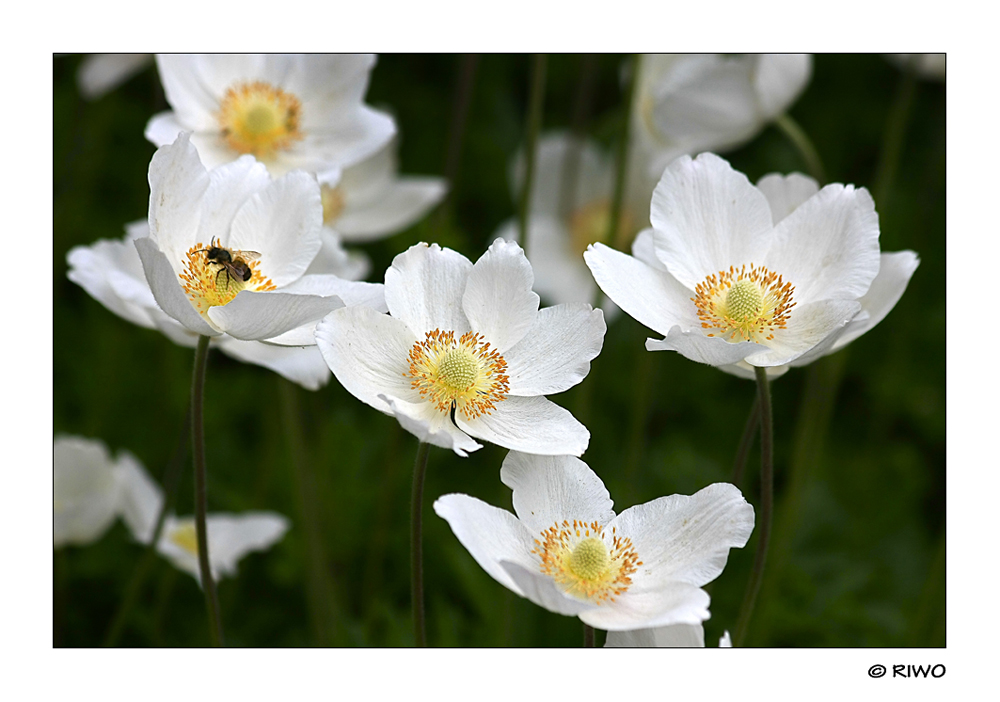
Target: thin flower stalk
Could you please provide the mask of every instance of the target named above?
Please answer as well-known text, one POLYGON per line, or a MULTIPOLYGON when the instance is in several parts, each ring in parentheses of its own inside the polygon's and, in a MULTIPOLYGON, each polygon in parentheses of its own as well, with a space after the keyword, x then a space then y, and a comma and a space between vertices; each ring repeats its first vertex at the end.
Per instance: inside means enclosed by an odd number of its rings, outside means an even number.
POLYGON ((422 540, 422 509, 424 484, 430 444, 420 441, 415 461, 411 497, 411 605, 413 613, 414 639, 416 647, 426 647, 426 636, 423 585, 422 540))
POLYGON ((799 153, 806 165, 808 171, 817 182, 822 184, 827 182, 825 170, 817 149, 806 133, 798 123, 785 112, 775 119, 775 124, 790 141, 799 153))
POLYGON ((518 231, 518 242, 523 244, 527 239, 528 216, 530 209, 530 200, 534 171, 535 149, 543 113, 546 69, 546 54, 536 54, 533 59, 531 75, 531 84, 526 126, 526 137, 525 152, 526 156, 524 182, 519 200, 518 231))
MULTIPOLYGON (((628 174, 629 138, 638 68, 638 57, 632 56, 630 66, 627 92, 625 98, 625 113, 618 148, 615 182, 610 211, 608 233, 605 240, 615 242, 616 247, 620 250, 626 249, 631 242, 629 240, 633 234, 629 229, 620 226, 620 221, 626 189, 626 183, 628 174)), ((595 300, 595 307, 600 296, 598 291, 598 300, 595 300)))

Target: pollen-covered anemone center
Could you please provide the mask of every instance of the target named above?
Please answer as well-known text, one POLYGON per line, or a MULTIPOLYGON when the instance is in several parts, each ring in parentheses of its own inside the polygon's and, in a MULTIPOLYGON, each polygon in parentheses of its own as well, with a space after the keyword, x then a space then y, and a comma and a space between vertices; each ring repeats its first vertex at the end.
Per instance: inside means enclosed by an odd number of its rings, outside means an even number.
POLYGON ((181 284, 190 302, 201 315, 206 316, 209 307, 227 305, 241 290, 266 291, 276 289, 272 281, 261 273, 257 263, 247 258, 254 258, 250 253, 216 246, 213 241, 209 246, 200 242, 191 247, 185 255, 183 272, 179 275, 181 284))
POLYGON ((194 522, 186 522, 179 525, 171 531, 169 538, 173 543, 191 554, 197 556, 198 550, 197 536, 194 522))
MULTIPOLYGON (((571 245, 574 253, 581 255, 586 251, 588 245, 595 243, 609 243, 610 205, 609 200, 603 199, 586 204, 573 211, 569 218, 569 225, 571 237, 571 245)), ((615 236, 619 237, 624 233, 630 232, 632 228, 631 218, 627 211, 622 210, 615 236)))
POLYGON ((289 147, 291 143, 304 137, 299 128, 301 113, 301 104, 296 96, 264 82, 257 81, 252 83, 240 82, 228 88, 222 100, 217 117, 224 138, 230 147, 242 154, 251 154, 263 159, 289 147))
POLYGON ((695 287, 696 297, 691 298, 697 308, 702 328, 716 330, 706 336, 721 336, 731 341, 750 341, 761 343, 773 340, 775 329, 785 329, 792 309, 796 303, 792 301, 794 286, 779 275, 762 266, 758 267, 751 263, 749 269, 744 265, 738 269, 731 266, 729 270, 710 275, 695 287))
POLYGON ((564 520, 542 532, 532 551, 539 556, 541 572, 552 577, 568 594, 599 604, 614 602, 615 598, 626 592, 632 583, 631 577, 642 564, 630 538, 616 535, 616 528, 612 528, 609 542, 603 528, 595 521, 588 523, 577 520, 564 520))
POLYGON ((460 412, 468 419, 474 419, 484 414, 489 415, 495 408, 495 403, 505 400, 509 391, 506 361, 481 335, 470 331, 465 333, 456 341, 454 332, 436 329, 427 333, 424 341, 416 342, 409 353, 409 370, 403 374, 411 379, 411 387, 440 411, 446 413, 454 409, 460 412))

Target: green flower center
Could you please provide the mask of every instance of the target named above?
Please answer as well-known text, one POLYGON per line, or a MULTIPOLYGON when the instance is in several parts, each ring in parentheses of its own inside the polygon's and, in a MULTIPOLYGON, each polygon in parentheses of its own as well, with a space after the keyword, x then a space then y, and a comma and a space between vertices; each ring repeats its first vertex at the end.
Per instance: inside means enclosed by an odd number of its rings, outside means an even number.
POLYGON ((748 279, 741 279, 734 283, 725 296, 725 306, 729 317, 738 320, 758 317, 763 303, 763 296, 759 285, 748 279))
POLYGON ((451 390, 458 393, 465 391, 477 380, 478 365, 470 352, 464 348, 456 348, 447 352, 442 359, 438 367, 438 380, 451 390))
POLYGON ((580 578, 584 580, 595 580, 605 573, 610 561, 608 549, 602 540, 594 537, 581 540, 571 553, 568 564, 571 571, 580 578))

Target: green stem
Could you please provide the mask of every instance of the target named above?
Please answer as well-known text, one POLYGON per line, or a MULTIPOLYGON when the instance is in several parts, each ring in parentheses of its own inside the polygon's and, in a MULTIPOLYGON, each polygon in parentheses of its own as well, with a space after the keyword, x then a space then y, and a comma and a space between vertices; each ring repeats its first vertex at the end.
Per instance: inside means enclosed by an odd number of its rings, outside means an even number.
POLYGON ((874 178, 873 194, 878 211, 884 215, 894 179, 897 171, 916 89, 917 78, 915 71, 911 65, 905 70, 888 118, 878 166, 874 178))
POLYGON ((627 169, 629 149, 629 136, 635 87, 637 83, 638 57, 634 55, 631 59, 631 69, 629 73, 629 81, 625 99, 625 111, 616 160, 616 171, 614 188, 609 217, 609 228, 605 241, 614 242, 615 248, 625 251, 631 242, 631 238, 634 232, 624 230, 620 224, 627 178, 627 169))
POLYGON ((584 633, 584 647, 595 647, 595 632, 594 628, 586 624, 583 625, 584 633))
POLYGON ((775 120, 775 124, 786 136, 797 150, 805 163, 808 171, 822 186, 826 181, 826 174, 819 154, 813 143, 799 124, 787 114, 782 113, 775 120))
POLYGON ((122 601, 110 625, 104 641, 104 647, 114 647, 123 631, 150 569, 156 558, 156 549, 165 521, 166 516, 173 506, 185 459, 190 438, 191 420, 191 409, 189 405, 174 453, 164 472, 163 480, 164 490, 164 498, 154 528, 142 557, 134 572, 122 601))
POLYGON ((438 208, 437 223, 439 229, 449 219, 454 207, 455 193, 459 183, 458 178, 461 162, 461 156, 467 121, 480 54, 464 54, 461 59, 457 84, 448 132, 449 136, 444 168, 444 177, 448 184, 448 189, 444 200, 438 208))
POLYGON ((527 230, 531 196, 533 182, 537 140, 541 125, 543 110, 546 67, 546 54, 536 54, 534 58, 531 76, 531 84, 526 126, 525 161, 525 168, 519 202, 518 225, 518 231, 519 243, 523 246, 527 239, 527 230))
POLYGON ((771 401, 769 383, 765 367, 756 367, 755 371, 757 383, 760 412, 761 446, 761 512, 759 521, 758 540, 754 563, 738 618, 733 642, 736 647, 741 646, 745 640, 757 595, 762 581, 766 558, 773 514, 773 434, 771 401))
POLYGON ((758 396, 755 394, 750 413, 746 421, 743 433, 739 443, 734 465, 732 482, 736 487, 740 488, 743 478, 748 457, 760 420, 760 405, 758 396))
POLYGON ((202 335, 199 339, 195 354, 195 362, 192 382, 191 405, 193 452, 195 476, 195 516, 200 578, 205 597, 210 627, 211 644, 216 647, 224 645, 221 617, 216 587, 211 573, 208 546, 206 517, 207 507, 206 465, 204 443, 203 410, 204 388, 210 337, 202 335))
POLYGON ((423 589, 422 544, 422 513, 423 491, 430 444, 420 442, 415 461, 411 497, 411 604, 413 612, 415 643, 417 647, 426 647, 425 619, 423 589))
POLYGON ((307 547, 307 593, 309 614, 316 646, 333 645, 335 638, 337 619, 335 615, 336 597, 332 580, 326 566, 327 561, 322 536, 322 528, 316 494, 316 479, 306 451, 302 428, 302 415, 298 400, 298 387, 286 379, 276 376, 279 387, 281 411, 292 460, 293 477, 297 494, 297 503, 307 547))

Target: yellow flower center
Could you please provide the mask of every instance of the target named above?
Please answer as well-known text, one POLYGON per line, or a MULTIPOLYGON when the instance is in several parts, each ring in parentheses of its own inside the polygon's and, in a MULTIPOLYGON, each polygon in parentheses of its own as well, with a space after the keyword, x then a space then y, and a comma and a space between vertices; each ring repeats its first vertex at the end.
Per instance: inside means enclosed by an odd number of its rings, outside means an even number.
MULTIPOLYGON (((610 205, 609 200, 600 200, 589 203, 578 208, 570 215, 569 226, 571 237, 571 245, 574 253, 582 255, 589 244, 598 243, 609 243, 610 205)), ((620 238, 623 234, 632 232, 632 222, 628 212, 623 209, 620 216, 616 236, 620 238)))
POLYGON ((192 555, 198 556, 198 546, 196 529, 193 521, 186 521, 172 530, 169 537, 172 542, 192 555))
POLYGON ((330 226, 337 220, 344 210, 345 202, 341 186, 333 187, 324 184, 321 189, 321 199, 323 207, 323 221, 325 225, 330 226))
POLYGON ((249 83, 238 83, 227 89, 217 114, 223 137, 231 148, 242 154, 252 154, 259 158, 266 158, 281 150, 288 148, 294 141, 302 139, 303 135, 299 130, 301 107, 298 97, 260 81, 249 83))
POLYGON ((595 520, 589 524, 576 520, 565 520, 543 531, 540 539, 534 539, 535 547, 531 550, 541 558, 540 571, 552 577, 568 594, 599 604, 614 600, 626 591, 632 583, 631 576, 641 564, 630 538, 617 536, 613 527, 609 547, 604 531, 595 520))
POLYGON ((490 343, 484 341, 480 333, 466 332, 456 341, 454 332, 436 329, 427 333, 424 341, 416 342, 409 353, 409 371, 403 374, 411 379, 411 387, 441 412, 460 411, 468 420, 492 413, 496 403, 505 400, 509 389, 506 360, 494 349, 490 351, 490 343))
POLYGON ((190 302, 202 316, 206 316, 209 307, 226 305, 241 291, 245 289, 256 291, 275 290, 275 285, 256 268, 256 252, 246 252, 217 246, 214 241, 209 245, 199 242, 186 252, 183 271, 180 276, 182 286, 190 302))
POLYGON ((746 265, 710 275, 695 287, 696 297, 690 299, 696 304, 702 328, 719 330, 707 336, 728 336, 729 341, 750 341, 761 343, 774 339, 774 330, 786 328, 791 309, 796 303, 792 301, 794 286, 789 282, 784 282, 781 276, 763 267, 757 267, 751 263, 748 271, 746 265))

